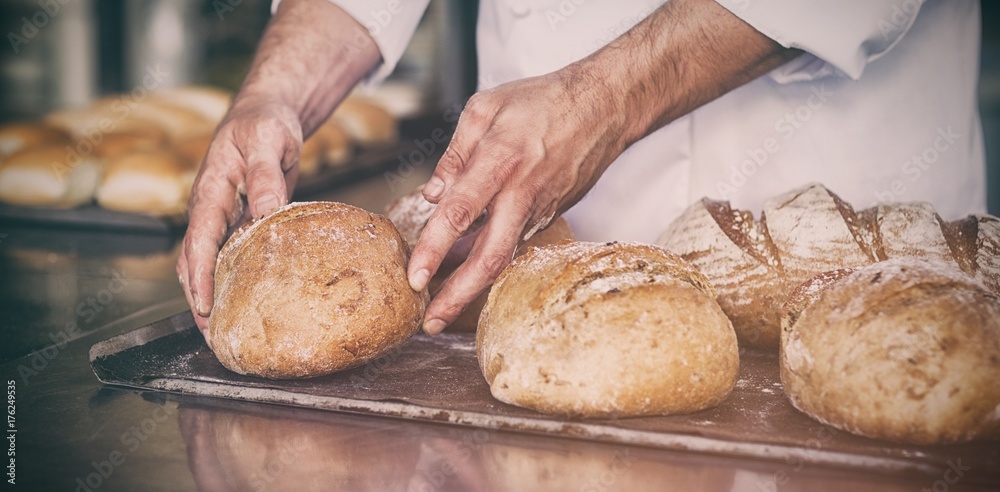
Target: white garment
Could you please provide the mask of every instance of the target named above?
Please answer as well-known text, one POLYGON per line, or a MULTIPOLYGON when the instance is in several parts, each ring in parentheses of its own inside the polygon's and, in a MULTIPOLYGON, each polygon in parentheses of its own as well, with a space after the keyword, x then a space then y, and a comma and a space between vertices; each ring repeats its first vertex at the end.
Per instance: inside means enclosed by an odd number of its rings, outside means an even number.
MULTIPOLYGON (((613 163, 591 192, 566 215, 580 239, 653 241, 690 202, 705 196, 732 200, 734 206, 759 210, 765 198, 811 182, 821 182, 860 209, 878 201, 930 201, 946 219, 986 210, 985 161, 977 104, 980 25, 978 0, 717 0, 719 4, 784 46, 802 49, 808 53, 712 102, 637 142, 613 163)), ((554 71, 597 50, 646 17, 666 0, 481 0, 478 24, 479 88, 554 71)), ((385 61, 372 76, 377 80, 392 71, 429 0, 332 0, 365 25, 380 27, 373 35, 385 61), (384 26, 385 12, 396 12, 384 26)))

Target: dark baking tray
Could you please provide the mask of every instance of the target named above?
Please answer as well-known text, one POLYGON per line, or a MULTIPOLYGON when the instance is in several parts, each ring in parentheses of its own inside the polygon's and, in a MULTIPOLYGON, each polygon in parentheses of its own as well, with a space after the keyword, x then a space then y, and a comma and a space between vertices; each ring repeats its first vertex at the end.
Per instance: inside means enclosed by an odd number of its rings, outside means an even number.
POLYGON ((903 445, 854 436, 816 422, 793 408, 783 393, 775 355, 750 350, 741 355, 741 377, 727 400, 717 407, 692 414, 675 416, 600 420, 574 419, 545 415, 494 400, 476 362, 473 334, 416 335, 406 345, 364 366, 328 376, 301 380, 276 381, 238 375, 223 368, 206 346, 187 311, 92 346, 89 359, 98 378, 104 383, 145 389, 435 422, 520 432, 777 461, 792 464, 811 464, 896 474, 913 473, 939 478, 956 458, 970 468, 963 479, 973 483, 1000 485, 1000 442, 985 442, 932 447, 903 445))

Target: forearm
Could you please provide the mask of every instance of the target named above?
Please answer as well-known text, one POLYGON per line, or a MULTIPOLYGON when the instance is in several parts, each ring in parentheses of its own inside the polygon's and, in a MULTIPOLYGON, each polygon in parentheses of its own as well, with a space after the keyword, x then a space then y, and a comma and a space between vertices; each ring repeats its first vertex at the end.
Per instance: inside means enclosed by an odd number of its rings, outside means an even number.
POLYGON ((659 128, 734 89, 764 74, 800 54, 798 50, 787 49, 765 36, 712 0, 671 0, 629 31, 572 68, 578 77, 591 80, 613 106, 623 130, 620 144, 622 149, 659 128))
POLYGON ((380 59, 379 51, 366 29, 340 8, 325 0, 285 0, 280 5, 262 39, 254 60, 234 103, 235 108, 245 101, 259 99, 276 100, 298 113, 304 135, 309 135, 327 118, 334 108, 359 81, 376 66, 380 59))

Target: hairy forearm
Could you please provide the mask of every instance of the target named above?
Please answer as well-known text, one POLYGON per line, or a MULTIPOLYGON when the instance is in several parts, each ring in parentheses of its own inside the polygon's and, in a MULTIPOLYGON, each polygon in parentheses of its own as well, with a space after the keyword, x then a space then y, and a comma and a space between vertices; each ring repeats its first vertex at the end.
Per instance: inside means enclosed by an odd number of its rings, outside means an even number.
POLYGON ((380 60, 379 52, 366 29, 340 8, 325 0, 285 0, 280 5, 264 35, 247 76, 233 106, 256 99, 277 100, 289 107, 299 115, 304 135, 309 135, 318 127, 359 80, 372 70, 380 60))
POLYGON ((597 90, 608 95, 623 128, 620 145, 625 147, 661 127, 736 88, 760 76, 799 55, 801 51, 785 48, 768 38, 712 0, 671 0, 629 31, 586 59, 580 61, 574 69, 578 75, 594 82, 597 90))

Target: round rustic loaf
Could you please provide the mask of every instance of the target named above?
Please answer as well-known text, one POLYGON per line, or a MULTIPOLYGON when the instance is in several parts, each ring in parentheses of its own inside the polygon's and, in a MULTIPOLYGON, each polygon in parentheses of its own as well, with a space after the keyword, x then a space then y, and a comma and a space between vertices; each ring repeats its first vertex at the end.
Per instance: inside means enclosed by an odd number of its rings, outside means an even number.
MULTIPOLYGON (((385 212, 387 217, 392 221, 411 248, 415 246, 421 232, 427 223, 437 206, 425 200, 422 193, 423 185, 387 205, 385 212)), ((538 231, 516 249, 514 257, 522 255, 531 247, 537 247, 574 239, 573 233, 567 221, 559 216, 544 229, 538 231)), ((482 310, 485 305, 490 290, 489 288, 467 306, 460 316, 447 329, 454 331, 475 331, 482 310)), ((441 266, 429 282, 428 287, 429 292, 436 292, 461 263, 449 257, 443 261, 441 266)))
POLYGON ((331 202, 292 203, 237 231, 221 249, 215 273, 215 303, 210 319, 208 337, 218 359, 226 367, 238 373, 274 378, 312 377, 358 366, 403 343, 418 330, 427 301, 427 293, 412 291, 406 277, 407 246, 388 218, 348 205, 331 202))
POLYGON ((655 246, 632 243, 566 242, 530 250, 503 271, 493 288, 479 322, 477 348, 480 366, 494 396, 501 401, 547 413, 589 416, 623 416, 660 415, 692 412, 718 404, 726 397, 737 380, 739 361, 736 337, 732 325, 715 300, 716 293, 702 274, 674 254, 655 246))
POLYGON ((874 264, 860 269, 828 272, 803 285, 789 297, 782 319, 780 372, 785 391, 796 408, 829 425, 863 436, 917 444, 939 444, 1000 436, 1000 310, 1000 300, 980 282, 945 263, 903 257, 874 264))

